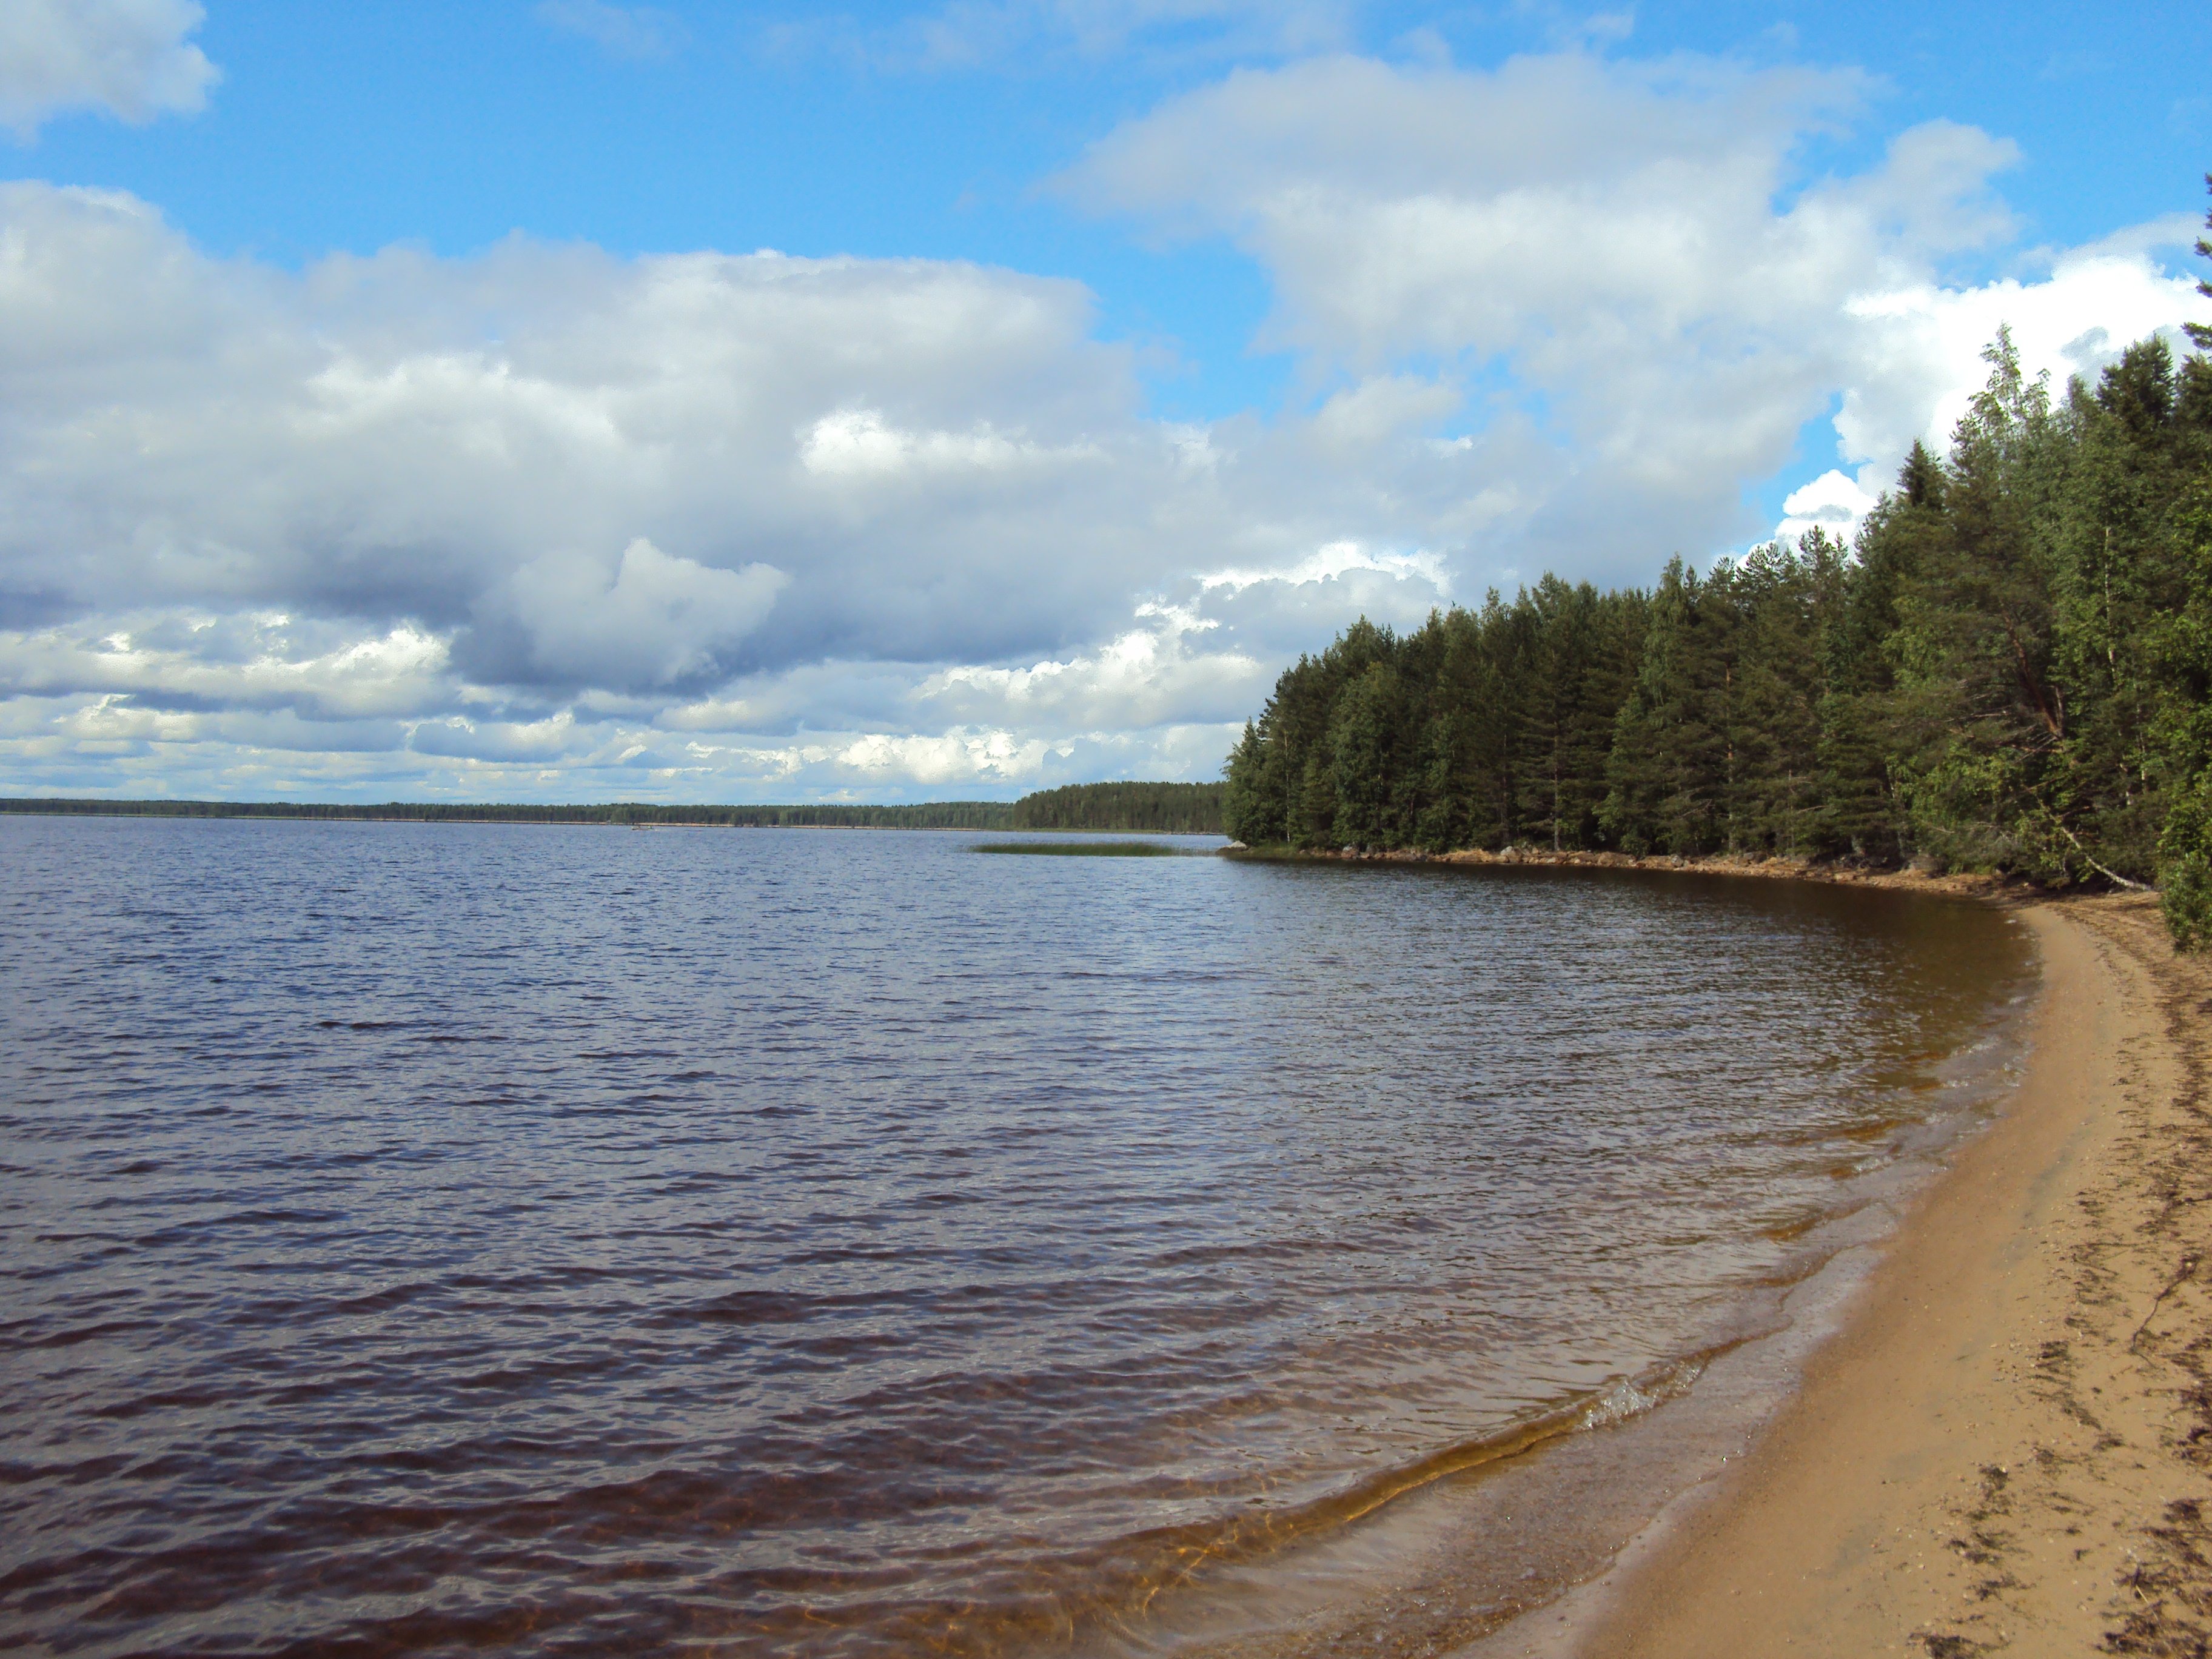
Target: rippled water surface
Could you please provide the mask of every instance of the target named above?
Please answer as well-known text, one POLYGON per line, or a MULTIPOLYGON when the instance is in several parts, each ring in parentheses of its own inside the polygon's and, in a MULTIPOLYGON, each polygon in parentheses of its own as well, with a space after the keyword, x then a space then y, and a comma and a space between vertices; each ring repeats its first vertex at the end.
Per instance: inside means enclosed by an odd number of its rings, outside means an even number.
POLYGON ((1793 1242, 1931 1110, 2027 968, 2017 924, 1965 906, 1784 884, 1586 872, 973 856, 974 836, 0 817, 0 1642, 74 1653, 1041 1651, 1142 1632, 1160 1587, 1342 1523, 1376 1498, 1723 1340, 1750 1290, 1793 1273, 1793 1242))

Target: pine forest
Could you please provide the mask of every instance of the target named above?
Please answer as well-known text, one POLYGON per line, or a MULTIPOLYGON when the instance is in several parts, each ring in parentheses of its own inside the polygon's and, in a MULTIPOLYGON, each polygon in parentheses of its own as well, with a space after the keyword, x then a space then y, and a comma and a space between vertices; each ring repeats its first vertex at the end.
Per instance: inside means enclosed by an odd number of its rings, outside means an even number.
POLYGON ((2190 325, 2186 354, 2154 337, 2133 345, 2092 385, 2027 378, 2008 332, 1985 351, 1991 372, 1941 457, 1918 444, 1848 548, 1817 531, 1700 571, 1676 557, 1652 588, 1604 592, 1548 576, 1515 596, 1439 613, 1407 634, 1362 622, 1287 671, 1230 757, 1224 808, 1226 831, 1252 846, 1390 850, 1521 848, 1703 856, 1729 853, 2011 872, 2045 883, 2158 885, 2178 944, 2212 947, 2212 327, 2190 325))

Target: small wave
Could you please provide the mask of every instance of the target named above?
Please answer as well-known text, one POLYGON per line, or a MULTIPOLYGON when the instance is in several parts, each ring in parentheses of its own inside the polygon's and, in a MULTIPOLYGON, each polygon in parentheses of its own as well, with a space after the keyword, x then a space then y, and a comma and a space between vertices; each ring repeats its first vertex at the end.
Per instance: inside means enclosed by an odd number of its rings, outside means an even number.
POLYGON ((1510 1461, 1566 1436, 1609 1427, 1641 1415, 1686 1392, 1713 1361, 1741 1344, 1733 1340, 1616 1381, 1602 1391, 1582 1395, 1498 1431, 1451 1444, 1334 1494, 1276 1511, 1247 1513, 1215 1526, 1199 1524, 1139 1535, 1176 1544, 1162 1556, 1175 1565, 1138 1576, 1137 1601, 1146 1605, 1174 1583, 1188 1581, 1198 1562, 1249 1561, 1360 1522, 1394 1501, 1449 1477, 1468 1474, 1510 1461))
POLYGON ((1641 1415, 1686 1391, 1705 1371, 1711 1355, 1681 1362, 1638 1378, 1623 1378, 1583 1409, 1578 1426, 1586 1430, 1613 1425, 1641 1415))

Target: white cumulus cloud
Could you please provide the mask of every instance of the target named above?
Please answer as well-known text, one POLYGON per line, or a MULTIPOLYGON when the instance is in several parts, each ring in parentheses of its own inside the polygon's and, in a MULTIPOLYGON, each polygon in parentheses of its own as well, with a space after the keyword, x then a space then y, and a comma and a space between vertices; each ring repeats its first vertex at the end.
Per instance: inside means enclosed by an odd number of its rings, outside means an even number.
POLYGON ((193 0, 9 0, 0 9, 0 122, 27 141, 52 115, 76 110, 98 110, 137 124, 166 112, 191 113, 202 108, 219 72, 190 38, 204 20, 204 9, 193 0))
POLYGON ((1862 522, 1878 503, 1879 492, 1870 492, 1860 482, 1833 468, 1789 494, 1783 507, 1786 516, 1775 530, 1777 538, 1792 543, 1816 528, 1846 545, 1854 538, 1862 522))
POLYGON ((1316 434, 1367 429, 1362 402, 1404 406, 1385 431, 1437 419, 1455 385, 1470 388, 1443 444, 1462 507, 1437 541, 1498 548, 1498 568, 1629 574, 1597 549, 1712 550, 1764 532, 1722 481, 1770 477, 1787 463, 1802 428, 1840 400, 1836 439, 1864 492, 1885 483, 1914 435, 1943 433, 1985 373, 1978 355, 2002 322, 2012 322, 2033 365, 2092 374, 2128 341, 2202 309, 2190 282, 2160 270, 2149 253, 2176 240, 2175 227, 2141 228, 2092 248, 2057 252, 2028 275, 1964 283, 1949 273, 2005 246, 2014 224, 1995 185, 2016 154, 2009 142, 1953 122, 1931 121, 1895 135, 1881 165, 1855 177, 1804 176, 1797 160, 1808 138, 1863 118, 1869 83, 1856 72, 1765 69, 1680 56, 1644 64, 1571 51, 1473 70, 1337 57, 1234 73, 1120 127, 1056 182, 1068 200, 1171 238, 1227 237, 1267 269, 1276 299, 1261 337, 1353 380, 1316 420, 1316 434), (1412 402, 1406 362, 1444 363, 1412 402))
POLYGON ((1846 453, 1891 476, 1916 437, 1941 448, 1989 372, 1981 355, 2002 326, 2009 326, 2028 375, 2049 373, 2057 392, 2075 374, 2092 381, 2135 340, 2160 333, 2185 351, 2179 325, 2205 311, 2191 277, 2163 270, 2152 256, 2155 246, 2185 247, 2197 228, 2193 221, 2178 216, 2089 246, 2057 254, 2039 279, 2009 277, 1970 287, 1949 287, 1928 280, 1854 295, 1844 307, 1857 349, 1836 424, 1846 453))

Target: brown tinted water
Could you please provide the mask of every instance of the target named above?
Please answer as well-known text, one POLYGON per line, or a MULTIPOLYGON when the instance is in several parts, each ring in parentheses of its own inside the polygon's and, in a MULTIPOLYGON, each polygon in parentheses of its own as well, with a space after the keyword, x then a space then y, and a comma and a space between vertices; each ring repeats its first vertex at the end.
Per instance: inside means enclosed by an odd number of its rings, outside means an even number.
POLYGON ((1634 1458, 1678 1408, 1649 1409, 1764 1328, 1899 1168, 1976 1113, 2004 1077, 2006 1018, 2032 971, 2021 930, 1995 912, 1894 895, 1609 872, 1248 865, 1214 859, 979 859, 970 836, 0 818, 0 1642, 70 1653, 703 1652, 865 1655, 1182 1649, 1234 1629, 1291 1651, 1316 1626, 1279 1565, 1309 1562, 1334 1596, 1395 1583, 1448 1498, 1463 1571, 1405 1579, 1442 1605, 1398 1646, 1433 1650, 1480 1626, 1504 1583, 1557 1577, 1574 1549, 1563 1506, 1659 1477, 1634 1458))

